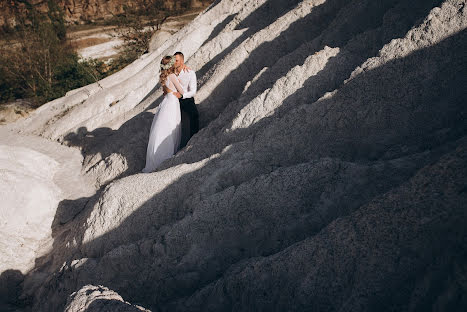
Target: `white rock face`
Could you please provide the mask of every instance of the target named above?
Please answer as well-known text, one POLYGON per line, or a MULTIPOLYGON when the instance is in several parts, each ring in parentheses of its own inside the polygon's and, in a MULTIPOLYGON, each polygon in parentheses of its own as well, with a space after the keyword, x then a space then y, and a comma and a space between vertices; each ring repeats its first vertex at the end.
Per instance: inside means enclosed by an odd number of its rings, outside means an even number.
POLYGON ((2 200, 0 214, 1 259, 0 264, 0 272, 9 269, 18 269, 25 273, 34 267, 35 252, 41 240, 50 236, 52 223, 56 208, 61 197, 60 190, 53 182, 53 175, 57 171, 58 163, 48 156, 23 147, 11 147, 0 144, 0 196, 2 200))
POLYGON ((73 293, 70 297, 70 299, 65 309, 66 312, 90 312, 95 311, 106 312, 104 311, 113 312, 132 312, 145 311, 149 312, 151 311, 138 306, 132 305, 122 299, 122 297, 113 291, 103 286, 86 285, 77 292, 73 293))
POLYGON ((322 310, 343 311, 376 310, 449 310, 453 307, 467 308, 464 298, 466 221, 467 131, 465 98, 467 81, 467 12, 465 0, 389 0, 377 1, 312 0, 276 1, 219 0, 158 48, 114 75, 47 104, 26 119, 7 128, 40 136, 78 148, 83 156, 82 173, 100 189, 96 193, 63 202, 57 214, 53 247, 24 279, 22 297, 30 299, 34 311, 62 310, 73 300, 81 307, 96 298, 94 285, 105 285, 132 303, 157 311, 285 311, 322 310), (178 50, 183 51, 189 65, 197 71, 199 92, 196 97, 202 128, 185 147, 152 174, 141 174, 153 112, 163 97, 157 81, 159 59, 178 50))
MULTIPOLYGON (((50 251, 52 241, 51 237, 53 220, 57 217, 57 207, 63 199, 76 199, 81 195, 90 195, 95 191, 80 174, 80 164, 82 157, 79 152, 38 137, 25 136, 1 131, 0 146, 0 196, 1 200, 0 209, 0 240, 1 252, 0 271, 17 270, 24 274, 35 267, 35 259, 50 251)), ((64 211, 64 215, 70 214, 64 211)))

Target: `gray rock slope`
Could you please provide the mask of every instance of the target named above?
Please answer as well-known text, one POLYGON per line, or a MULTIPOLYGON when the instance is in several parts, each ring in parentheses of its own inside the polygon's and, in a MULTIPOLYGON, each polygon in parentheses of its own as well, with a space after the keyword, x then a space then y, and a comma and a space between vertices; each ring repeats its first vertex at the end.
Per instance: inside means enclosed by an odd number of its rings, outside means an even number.
POLYGON ((91 299, 98 284, 118 293, 119 309, 137 310, 121 299, 154 311, 464 311, 467 307, 466 202, 467 198, 467 109, 467 14, 466 1, 339 0, 277 1, 218 0, 164 45, 98 85, 87 86, 49 104, 14 128, 79 147, 84 155, 83 171, 101 188, 94 196, 60 203, 53 231, 54 245, 49 254, 36 261, 36 268, 24 278, 22 299, 31 301, 34 311, 59 311, 76 306, 91 299), (146 143, 154 109, 161 100, 161 91, 155 83, 160 56, 182 50, 198 74, 199 91, 196 97, 203 127, 180 152, 151 174, 138 173, 144 165, 146 143))

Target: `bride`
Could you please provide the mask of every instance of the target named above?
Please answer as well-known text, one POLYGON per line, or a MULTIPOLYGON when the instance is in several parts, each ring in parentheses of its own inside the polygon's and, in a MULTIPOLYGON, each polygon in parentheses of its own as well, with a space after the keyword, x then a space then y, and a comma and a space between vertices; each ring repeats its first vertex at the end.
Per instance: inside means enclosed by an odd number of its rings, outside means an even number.
POLYGON ((175 56, 166 56, 161 60, 160 71, 160 77, 159 82, 164 86, 167 93, 154 116, 151 127, 147 150, 146 161, 145 168, 141 171, 146 173, 154 171, 163 161, 169 158, 176 153, 179 147, 181 136, 181 117, 179 100, 175 94, 176 90, 183 96, 183 89, 179 82, 175 73, 175 56))

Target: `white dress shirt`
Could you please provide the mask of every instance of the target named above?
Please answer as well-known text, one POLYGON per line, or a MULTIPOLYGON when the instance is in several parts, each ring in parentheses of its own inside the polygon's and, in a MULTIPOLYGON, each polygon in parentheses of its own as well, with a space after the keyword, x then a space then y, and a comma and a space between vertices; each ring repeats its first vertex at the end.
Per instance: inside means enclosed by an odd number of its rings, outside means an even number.
POLYGON ((178 77, 179 81, 185 92, 184 93, 182 98, 185 99, 194 97, 197 91, 197 84, 196 75, 194 71, 193 70, 183 71, 183 70, 179 73, 178 77))

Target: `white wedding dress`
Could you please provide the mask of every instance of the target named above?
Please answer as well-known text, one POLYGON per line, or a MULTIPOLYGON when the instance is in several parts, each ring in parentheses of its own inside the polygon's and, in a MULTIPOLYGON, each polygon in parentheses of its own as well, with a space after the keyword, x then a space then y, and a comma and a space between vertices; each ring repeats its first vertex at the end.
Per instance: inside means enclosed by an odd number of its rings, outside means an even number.
MULTIPOLYGON (((181 116, 179 100, 172 92, 165 95, 163 100, 154 116, 151 127, 147 150, 146 161, 145 168, 141 171, 146 173, 154 171, 162 162, 175 154, 178 150, 180 144, 181 134, 181 116)), ((170 74, 167 79, 166 86, 171 90, 175 92, 175 90, 182 94, 183 94, 183 90, 177 78, 174 74, 170 74)))

